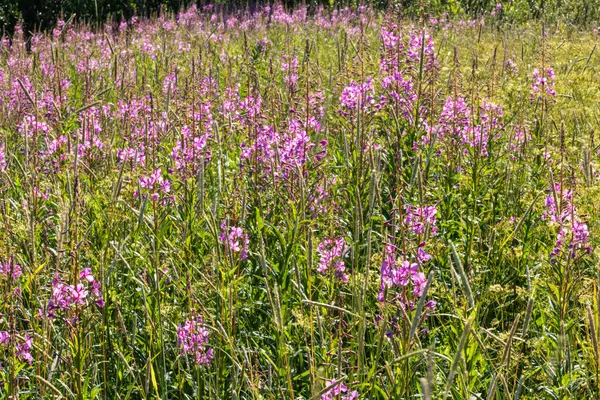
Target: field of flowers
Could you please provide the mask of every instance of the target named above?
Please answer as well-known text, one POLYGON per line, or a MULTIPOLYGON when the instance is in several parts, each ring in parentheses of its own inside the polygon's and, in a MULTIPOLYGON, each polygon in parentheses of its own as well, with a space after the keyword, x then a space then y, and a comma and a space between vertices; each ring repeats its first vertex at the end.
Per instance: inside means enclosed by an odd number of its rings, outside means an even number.
POLYGON ((600 155, 595 133, 600 127, 600 60, 597 30, 533 23, 515 26, 503 22, 501 5, 480 20, 404 20, 392 12, 377 12, 365 7, 337 11, 271 8, 227 15, 211 7, 189 9, 177 15, 92 27, 68 18, 47 34, 35 34, 27 51, 22 30, 0 43, 0 399, 446 399, 584 399, 600 397, 600 292, 596 233, 600 228, 600 155))

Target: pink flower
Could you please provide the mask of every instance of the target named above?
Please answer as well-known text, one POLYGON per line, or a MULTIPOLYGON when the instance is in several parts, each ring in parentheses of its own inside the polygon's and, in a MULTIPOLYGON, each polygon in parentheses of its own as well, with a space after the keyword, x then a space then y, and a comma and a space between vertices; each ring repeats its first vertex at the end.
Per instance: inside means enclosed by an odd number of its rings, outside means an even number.
POLYGON ((249 240, 248 235, 244 233, 243 229, 240 227, 232 226, 228 228, 226 220, 223 220, 221 226, 221 232, 219 238, 220 241, 224 243, 229 250, 233 253, 240 253, 240 259, 244 261, 247 260, 247 256, 249 240))
POLYGON ((358 391, 353 391, 348 394, 348 388, 344 384, 340 382, 336 384, 336 380, 327 380, 324 387, 328 387, 333 386, 328 390, 321 396, 321 400, 354 400, 358 399, 358 391))
POLYGON ((10 336, 8 332, 6 331, 0 331, 0 345, 4 345, 9 343, 10 339, 10 336))
POLYGON ((88 290, 86 289, 85 288, 83 284, 77 284, 76 288, 71 286, 71 297, 74 303, 77 304, 85 304, 85 299, 87 298, 88 294, 88 290))
MULTIPOLYGON (((150 176, 143 176, 139 178, 139 183, 140 187, 148 190, 150 199, 154 202, 156 202, 162 198, 163 204, 172 203, 174 199, 173 196, 168 196, 171 189, 170 180, 163 178, 162 172, 159 167, 152 172, 150 176)), ((136 197, 139 196, 138 192, 136 197)))
POLYGON ((92 282, 94 282, 94 277, 93 277, 91 272, 91 268, 86 268, 81 271, 80 272, 80 279, 85 280, 91 283, 92 282))
POLYGON ((323 274, 332 269, 336 278, 340 279, 344 283, 348 281, 348 276, 345 272, 345 265, 343 258, 348 249, 342 237, 331 239, 326 239, 318 245, 317 251, 320 257, 317 271, 323 274))
POLYGON ((201 316, 196 316, 179 325, 177 329, 177 341, 180 347, 181 354, 191 356, 196 364, 201 365, 209 364, 214 357, 213 350, 207 347, 209 340, 209 332, 203 325, 203 320, 201 316))
POLYGON ((18 358, 26 362, 31 365, 33 361, 33 358, 31 354, 31 350, 33 345, 33 338, 26 334, 25 334, 23 342, 17 344, 16 349, 16 354, 18 358))

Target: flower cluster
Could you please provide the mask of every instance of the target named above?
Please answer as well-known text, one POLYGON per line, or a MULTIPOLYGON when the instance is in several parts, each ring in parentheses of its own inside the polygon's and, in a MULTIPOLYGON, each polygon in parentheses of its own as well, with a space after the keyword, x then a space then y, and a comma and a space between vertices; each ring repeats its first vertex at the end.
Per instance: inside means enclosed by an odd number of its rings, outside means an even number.
POLYGON ((3 263, 0 262, 0 278, 11 278, 16 281, 22 274, 22 268, 11 259, 3 263))
POLYGON ((460 97, 460 96, 455 99, 449 96, 448 96, 443 107, 436 132, 441 138, 449 136, 457 140, 463 141, 468 140, 470 132, 471 122, 471 112, 464 98, 460 97))
MULTIPOLYGON (((174 200, 173 196, 169 195, 171 188, 170 180, 163 178, 161 169, 157 168, 150 176, 143 176, 139 178, 139 185, 150 192, 150 199, 155 202, 161 200, 162 204, 172 203, 174 200)), ((134 193, 135 197, 139 197, 139 190, 134 193)))
MULTIPOLYGON (((404 288, 412 286, 412 294, 417 300, 422 296, 427 280, 424 273, 420 271, 419 265, 429 260, 432 257, 424 251, 421 246, 418 251, 415 262, 412 262, 405 258, 398 259, 397 250, 392 244, 386 244, 381 269, 381 276, 380 287, 378 295, 378 302, 385 302, 385 289, 395 287, 404 288)), ((395 298, 403 308, 407 306, 411 308, 414 306, 414 302, 409 300, 404 293, 395 298)), ((434 304, 430 302, 428 304, 432 309, 434 304)))
MULTIPOLYGON (((15 348, 15 353, 18 359, 22 361, 27 362, 30 366, 33 362, 33 358, 31 352, 33 345, 33 338, 27 333, 23 336, 23 340, 18 341, 15 348)), ((0 346, 4 347, 9 345, 11 341, 11 334, 6 331, 0 331, 0 346)))
POLYGON ((221 224, 221 232, 219 236, 219 240, 228 248, 231 253, 239 253, 240 259, 244 261, 247 260, 248 254, 248 249, 249 239, 248 235, 244 233, 243 229, 241 227, 233 226, 228 226, 227 220, 223 220, 221 224))
POLYGON ((166 95, 175 96, 177 93, 177 76, 174 74, 170 74, 165 77, 163 83, 163 94, 166 95))
POLYGON ((4 145, 0 145, 0 173, 5 171, 7 166, 6 157, 4 150, 4 145))
POLYGON ((501 3, 497 3, 493 11, 491 11, 490 15, 493 16, 495 16, 500 15, 503 9, 503 7, 501 3))
MULTIPOLYGON (((80 282, 73 285, 69 285, 64 282, 59 275, 56 275, 52 284, 52 293, 45 312, 45 316, 52 319, 57 317, 57 312, 67 312, 71 310, 90 305, 92 301, 99 307, 104 307, 104 301, 99 282, 93 276, 90 268, 86 268, 80 271, 79 278, 80 282)), ((44 313, 41 309, 39 315, 43 316, 44 313)))
POLYGON ((592 249, 589 243, 589 233, 587 225, 581 221, 577 213, 576 207, 573 203, 573 195, 572 191, 563 189, 561 183, 556 183, 547 196, 545 202, 546 209, 542 216, 542 220, 549 220, 551 225, 558 225, 558 231, 553 250, 550 252, 550 259, 555 260, 563 254, 571 258, 575 258, 580 254, 587 254, 591 253, 592 249))
POLYGON ((209 135, 205 134, 197 136, 193 136, 189 127, 185 126, 181 128, 183 139, 178 141, 172 149, 171 156, 175 163, 176 168, 183 176, 196 175, 199 167, 201 164, 206 162, 210 157, 210 151, 208 151, 207 146, 209 135))
POLYGON ((546 208, 542 215, 542 220, 548 220, 553 224, 563 225, 569 222, 575 213, 575 209, 572 201, 573 199, 573 192, 568 189, 563 189, 561 183, 555 183, 553 188, 549 189, 549 194, 546 196, 545 203, 546 208))
POLYGON ((205 365, 210 363, 214 356, 213 350, 207 347, 209 340, 209 331, 204 327, 202 316, 195 316, 190 319, 185 321, 183 325, 179 324, 177 331, 177 340, 182 355, 187 355, 191 356, 197 365, 205 365))
MULTIPOLYGON (((309 133, 309 128, 316 132, 321 129, 319 121, 315 117, 311 117, 307 120, 291 119, 288 124, 287 132, 277 132, 274 127, 267 125, 257 126, 255 137, 246 141, 242 142, 240 158, 243 167, 247 168, 249 172, 255 172, 258 168, 262 173, 262 178, 266 179, 271 177, 278 183, 282 177, 286 179, 295 173, 303 170, 305 165, 310 161, 320 162, 326 154, 327 144, 326 139, 317 144, 312 142, 309 133)), ((320 106, 316 101, 309 106, 318 112, 320 106)))
POLYGON ((531 101, 533 101, 537 98, 541 98, 544 93, 551 97, 556 97, 556 92, 554 87, 555 79, 555 75, 554 70, 550 67, 548 67, 540 72, 537 68, 533 70, 532 76, 531 95, 531 101))
POLYGON ((372 77, 367 77, 367 80, 361 84, 354 82, 352 82, 344 88, 340 96, 339 100, 341 108, 338 111, 340 115, 349 116, 358 111, 366 111, 368 107, 376 107, 376 102, 374 96, 374 82, 372 77))
POLYGON ((436 217, 437 210, 435 206, 416 207, 411 205, 406 205, 406 214, 404 219, 404 223, 411 232, 416 235, 421 235, 425 234, 428 227, 434 237, 437 234, 436 217))
POLYGON ((354 400, 358 399, 358 391, 355 390, 349 393, 347 386, 340 382, 337 384, 335 380, 327 380, 325 386, 326 388, 331 386, 331 388, 321 395, 321 400, 354 400))
POLYGON ((387 93, 394 105, 398 106, 403 117, 408 120, 411 120, 413 116, 415 104, 417 97, 412 80, 403 76, 402 72, 395 72, 394 74, 386 76, 382 80, 382 88, 387 89, 387 93))
POLYGON ((337 238, 326 239, 319 244, 317 250, 319 257, 319 261, 317 271, 323 274, 327 273, 329 271, 333 271, 336 278, 340 280, 344 283, 348 281, 348 276, 345 272, 346 267, 343 258, 348 250, 348 248, 342 236, 337 238))
POLYGON ((510 156, 513 160, 517 159, 515 153, 519 152, 526 143, 532 140, 532 137, 525 127, 521 126, 516 126, 514 129, 514 134, 510 143, 509 142, 509 147, 512 153, 510 156))
POLYGON ((408 47, 406 53, 407 61, 418 65, 422 60, 425 72, 433 70, 437 63, 434 46, 433 38, 424 30, 419 32, 410 34, 408 47))
POLYGON ((282 58, 282 62, 281 69, 284 74, 284 81, 289 88, 295 88, 298 84, 298 61, 297 57, 291 57, 283 54, 282 58))
POLYGON ((36 115, 31 115, 27 114, 29 115, 25 115, 21 123, 17 127, 19 132, 28 136, 31 137, 35 134, 40 135, 46 135, 49 133, 50 129, 49 125, 45 122, 38 119, 36 115))
POLYGON ((254 157, 257 164, 266 166, 266 171, 271 172, 271 166, 276 154, 276 149, 280 141, 280 136, 272 126, 265 125, 265 126, 258 127, 255 139, 250 145, 244 142, 240 145, 242 149, 240 157, 243 164, 246 160, 251 161, 254 157))
POLYGON ((502 122, 503 112, 502 107, 495 105, 484 100, 478 108, 478 112, 476 115, 467 104, 464 98, 458 97, 455 99, 448 97, 445 103, 437 126, 429 129, 430 133, 437 133, 442 139, 446 137, 475 149, 483 156, 488 156, 487 148, 491 133, 504 127, 502 122))
POLYGON ((134 165, 143 165, 146 160, 146 154, 143 148, 139 150, 129 147, 125 147, 127 148, 117 149, 117 156, 119 163, 129 163, 133 166, 134 165))
POLYGON ((510 74, 514 75, 518 73, 519 69, 517 65, 513 60, 509 59, 507 59, 506 64, 506 69, 510 74))
POLYGON ((39 151, 40 159, 42 160, 41 167, 41 171, 46 174, 51 173, 57 173, 68 164, 69 154, 67 148, 69 139, 65 135, 60 135, 56 138, 45 137, 44 140, 45 148, 43 148, 39 151))

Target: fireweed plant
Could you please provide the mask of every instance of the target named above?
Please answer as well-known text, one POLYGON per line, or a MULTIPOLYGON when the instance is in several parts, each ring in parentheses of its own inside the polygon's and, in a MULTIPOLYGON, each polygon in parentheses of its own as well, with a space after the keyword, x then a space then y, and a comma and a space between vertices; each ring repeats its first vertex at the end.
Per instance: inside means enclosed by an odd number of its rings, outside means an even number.
POLYGON ((68 17, 47 34, 33 34, 29 53, 20 28, 0 46, 0 398, 161 399, 480 399, 597 398, 600 394, 600 304, 597 248, 600 154, 597 144, 600 59, 595 52, 598 32, 536 24, 504 26, 502 3, 477 21, 436 18, 410 21, 365 7, 338 10, 268 7, 228 14, 216 7, 189 8, 178 14, 91 27, 68 17))

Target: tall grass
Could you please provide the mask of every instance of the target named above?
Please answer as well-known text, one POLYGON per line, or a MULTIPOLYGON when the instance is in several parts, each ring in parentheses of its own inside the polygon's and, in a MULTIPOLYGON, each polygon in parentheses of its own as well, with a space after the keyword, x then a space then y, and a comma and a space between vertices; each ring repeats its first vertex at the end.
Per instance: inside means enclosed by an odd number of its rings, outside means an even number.
POLYGON ((600 297, 595 234, 598 230, 598 151, 594 131, 598 129, 597 32, 535 24, 503 25, 501 11, 477 20, 413 22, 363 7, 308 15, 304 7, 287 14, 280 7, 227 15, 208 8, 93 30, 69 20, 47 35, 34 35, 30 54, 20 35, 0 46, 0 296, 0 398, 380 399, 437 398, 476 399, 598 398, 600 297))

